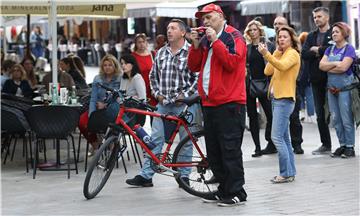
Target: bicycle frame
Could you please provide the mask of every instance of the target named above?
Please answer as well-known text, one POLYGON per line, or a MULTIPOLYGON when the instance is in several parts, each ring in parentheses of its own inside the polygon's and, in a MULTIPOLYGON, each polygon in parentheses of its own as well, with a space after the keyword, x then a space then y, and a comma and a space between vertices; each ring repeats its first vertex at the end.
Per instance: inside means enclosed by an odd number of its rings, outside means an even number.
POLYGON ((156 113, 156 108, 143 102, 142 100, 126 96, 125 91, 111 89, 98 83, 99 86, 112 93, 112 97, 117 100, 120 105, 120 109, 117 115, 115 122, 109 124, 107 131, 103 140, 103 144, 95 155, 87 173, 85 178, 83 191, 84 195, 87 199, 92 199, 99 193, 106 183, 118 159, 125 160, 122 156, 126 148, 125 134, 129 135, 136 141, 152 160, 151 168, 156 172, 170 172, 175 178, 180 187, 189 193, 196 196, 209 199, 213 198, 215 190, 217 192, 217 186, 208 185, 205 181, 211 177, 212 173, 206 157, 202 151, 205 144, 203 141, 204 134, 204 130, 189 130, 192 125, 189 120, 189 116, 188 107, 195 103, 199 100, 199 96, 195 95, 185 99, 178 100, 177 102, 183 102, 185 107, 179 115, 172 115, 156 113), (166 139, 164 148, 160 150, 160 154, 154 154, 143 140, 139 138, 136 133, 132 128, 134 119, 130 116, 130 121, 124 118, 126 114, 135 114, 135 115, 156 117, 170 122, 174 125, 174 129, 166 139), (180 127, 183 127, 188 136, 184 137, 175 148, 171 148, 176 136, 179 133, 180 127), (135 108, 130 105, 134 103, 138 106, 135 108), (183 171, 184 168, 190 168, 183 171))
MULTIPOLYGON (((184 128, 190 139, 200 155, 202 160, 206 162, 206 159, 195 139, 192 135, 188 125, 185 120, 177 116, 155 113, 157 112, 152 112, 135 108, 129 108, 125 107, 124 103, 120 104, 120 109, 115 122, 119 126, 120 126, 135 139, 157 165, 162 165, 168 168, 175 167, 187 167, 195 165, 194 162, 170 163, 164 163, 169 153, 174 140, 179 131, 181 126, 184 128), (124 113, 131 113, 143 115, 147 116, 151 116, 163 119, 177 123, 176 128, 171 135, 168 143, 165 150, 159 159, 136 134, 130 127, 123 119, 124 113)), ((188 108, 187 104, 184 111, 188 108)), ((203 165, 207 166, 207 162, 203 165)))

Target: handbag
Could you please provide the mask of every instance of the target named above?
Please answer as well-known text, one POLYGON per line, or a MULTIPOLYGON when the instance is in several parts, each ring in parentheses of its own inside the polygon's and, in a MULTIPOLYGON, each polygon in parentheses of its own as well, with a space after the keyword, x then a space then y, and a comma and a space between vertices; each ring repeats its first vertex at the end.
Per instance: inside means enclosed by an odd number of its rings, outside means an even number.
POLYGON ((250 96, 254 98, 259 97, 263 97, 267 96, 267 94, 269 87, 269 82, 268 78, 260 79, 251 79, 251 76, 250 79, 249 85, 250 91, 250 96))

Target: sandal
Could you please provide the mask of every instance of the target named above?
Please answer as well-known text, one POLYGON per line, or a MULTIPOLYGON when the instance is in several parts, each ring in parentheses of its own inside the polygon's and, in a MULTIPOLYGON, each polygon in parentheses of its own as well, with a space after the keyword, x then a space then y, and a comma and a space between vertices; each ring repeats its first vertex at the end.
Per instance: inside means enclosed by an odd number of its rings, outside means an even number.
POLYGON ((295 176, 284 177, 280 176, 275 176, 274 178, 270 180, 271 182, 275 184, 282 183, 286 183, 293 182, 295 180, 295 176))

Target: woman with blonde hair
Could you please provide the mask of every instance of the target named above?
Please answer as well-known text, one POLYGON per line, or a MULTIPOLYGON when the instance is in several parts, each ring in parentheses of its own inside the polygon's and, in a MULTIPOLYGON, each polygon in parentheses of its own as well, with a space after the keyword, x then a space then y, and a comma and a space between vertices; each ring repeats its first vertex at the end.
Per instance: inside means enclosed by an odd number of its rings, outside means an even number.
POLYGON ((105 102, 106 98, 106 90, 97 85, 99 83, 110 88, 115 89, 119 89, 120 85, 122 72, 118 61, 112 54, 106 54, 102 59, 100 63, 100 68, 99 75, 95 76, 92 84, 92 88, 89 107, 89 110, 81 115, 79 123, 79 128, 81 132, 90 143, 93 147, 94 150, 98 147, 96 134, 88 133, 87 128, 88 123, 90 115, 96 110, 100 110, 107 109, 107 113, 109 111, 110 114, 116 115, 116 110, 113 110, 113 106, 111 106, 105 102))
POLYGON ((289 118, 294 109, 296 97, 296 82, 301 63, 300 54, 300 42, 295 32, 291 27, 283 26, 277 31, 276 35, 277 49, 272 55, 268 50, 265 44, 260 43, 258 48, 260 52, 268 62, 265 69, 265 75, 272 76, 269 88, 269 92, 272 102, 272 110, 273 116, 271 136, 272 140, 275 145, 278 152, 280 172, 281 173, 270 180, 274 183, 284 183, 294 181, 296 172, 294 157, 290 136, 289 127, 289 118))
POLYGON ((33 93, 33 91, 27 79, 26 73, 22 65, 20 64, 16 64, 10 68, 10 79, 6 80, 3 87, 2 92, 14 95, 21 97, 26 97, 31 98, 33 93))
POLYGON ((346 158, 355 156, 355 152, 354 148, 355 142, 355 132, 354 119, 352 111, 352 99, 350 91, 343 88, 345 88, 353 83, 354 77, 354 72, 351 66, 356 57, 355 48, 350 44, 348 44, 347 40, 350 34, 350 27, 345 22, 338 22, 332 25, 332 39, 336 43, 326 49, 323 57, 320 62, 319 67, 321 70, 327 72, 327 84, 328 92, 327 94, 331 115, 339 142, 341 146, 330 155, 333 157, 339 157, 346 158))
POLYGON ((250 130, 253 140, 255 144, 255 152, 251 157, 258 157, 262 155, 262 152, 269 153, 276 153, 276 149, 274 145, 271 140, 271 126, 272 122, 271 103, 267 96, 266 92, 258 93, 254 95, 254 92, 250 90, 251 82, 265 83, 263 84, 267 86, 270 81, 270 77, 266 76, 264 72, 266 61, 257 49, 260 42, 265 42, 269 48, 271 53, 275 48, 273 44, 269 41, 265 41, 265 33, 262 25, 259 21, 253 20, 248 23, 244 35, 247 42, 247 83, 246 87, 247 91, 247 112, 249 119, 250 126, 250 130), (258 99, 265 113, 267 121, 265 134, 265 138, 268 143, 266 148, 261 152, 261 148, 259 134, 259 123, 256 102, 257 98, 258 99))

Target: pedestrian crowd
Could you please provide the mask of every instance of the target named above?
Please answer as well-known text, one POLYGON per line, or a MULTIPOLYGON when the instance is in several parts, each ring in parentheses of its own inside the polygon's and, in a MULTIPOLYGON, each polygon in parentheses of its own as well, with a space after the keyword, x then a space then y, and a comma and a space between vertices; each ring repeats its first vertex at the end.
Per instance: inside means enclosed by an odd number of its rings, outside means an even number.
MULTIPOLYGON (((219 183, 218 190, 211 199, 203 199, 204 202, 215 202, 220 206, 232 206, 244 203, 248 196, 244 188, 245 183, 243 161, 241 148, 245 126, 246 112, 249 119, 249 129, 256 148, 251 157, 260 157, 265 154, 278 154, 279 164, 279 173, 269 180, 275 184, 293 182, 297 173, 294 154, 304 154, 301 122, 305 116, 303 111, 306 107, 308 121, 317 121, 321 145, 311 153, 315 155, 325 154, 335 157, 349 158, 355 156, 355 128, 359 122, 352 108, 354 101, 351 93, 355 90, 347 88, 357 81, 354 64, 356 59, 355 49, 347 40, 351 34, 349 26, 343 22, 329 23, 330 14, 328 8, 322 7, 315 8, 312 13, 316 29, 298 35, 285 17, 277 16, 273 23, 276 35, 269 37, 269 28, 263 25, 261 17, 256 18, 248 23, 243 34, 228 23, 220 6, 211 3, 195 13, 195 17, 200 20, 203 26, 189 28, 181 19, 173 19, 168 23, 166 31, 167 42, 164 44, 164 35, 157 37, 158 45, 153 51, 149 50, 147 36, 143 33, 136 35, 134 39, 134 50, 128 54, 124 54, 118 59, 109 53, 101 59, 99 73, 94 79, 90 88, 86 83, 84 65, 77 55, 68 55, 60 60, 58 78, 60 85, 70 89, 74 86, 78 89, 92 89, 87 101, 88 107, 80 116, 79 129, 91 145, 90 156, 99 148, 100 140, 96 134, 87 131, 88 121, 95 112, 102 112, 111 119, 115 119, 120 105, 108 98, 106 91, 95 83, 112 88, 126 90, 128 95, 144 100, 156 107, 161 114, 178 114, 183 110, 185 105, 176 101, 197 93, 201 96, 201 106, 197 103, 189 108, 195 120, 201 109, 205 134, 207 156, 213 177, 207 180, 208 184, 219 183), (258 104, 262 106, 267 121, 265 131, 266 147, 261 149, 258 104), (338 147, 334 150, 330 135, 329 127, 330 117, 338 139, 338 147)), ((20 64, 10 60, 2 61, 1 92, 31 98, 40 81, 34 72, 35 58, 26 55, 20 64)), ((145 156, 145 162, 138 175, 125 181, 130 185, 144 187, 153 187, 152 177, 155 173, 151 166, 152 160, 145 156)), ((152 150, 155 155, 161 152, 165 140, 163 120, 155 118, 151 120, 151 136, 156 147, 152 150)), ((36 29, 30 39, 36 41, 33 47, 35 57, 42 56, 41 50, 36 50, 41 43, 41 29, 36 29)), ((180 173, 185 182, 189 182, 190 169, 182 168, 180 173)), ((48 74, 41 80, 48 90, 52 75, 48 74)), ((143 125, 146 119, 138 118, 138 122, 143 125)), ((180 139, 187 134, 180 130, 180 139)))

